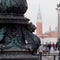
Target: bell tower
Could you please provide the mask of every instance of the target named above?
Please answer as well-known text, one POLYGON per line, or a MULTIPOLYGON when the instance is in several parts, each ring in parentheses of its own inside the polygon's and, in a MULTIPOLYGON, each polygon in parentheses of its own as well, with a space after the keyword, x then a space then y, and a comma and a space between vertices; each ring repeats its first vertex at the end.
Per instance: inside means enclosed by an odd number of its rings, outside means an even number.
POLYGON ((36 33, 38 37, 42 36, 42 18, 40 8, 40 7, 39 5, 38 11, 36 23, 36 33))

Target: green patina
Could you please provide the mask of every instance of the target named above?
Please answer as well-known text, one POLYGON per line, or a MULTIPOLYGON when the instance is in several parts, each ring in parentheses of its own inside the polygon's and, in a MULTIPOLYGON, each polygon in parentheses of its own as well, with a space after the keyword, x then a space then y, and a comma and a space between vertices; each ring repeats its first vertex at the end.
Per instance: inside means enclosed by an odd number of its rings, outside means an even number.
POLYGON ((0 28, 0 41, 3 40, 4 34, 6 31, 5 26, 4 28, 0 28))
POLYGON ((26 11, 28 7, 27 8, 27 4, 26 0, 0 0, 0 17, 2 14, 2 18, 0 18, 2 20, 0 22, 2 22, 0 25, 0 48, 3 49, 8 48, 6 49, 10 48, 14 48, 12 49, 20 48, 18 49, 25 48, 23 49, 27 48, 30 52, 31 51, 32 55, 33 53, 32 54, 33 50, 35 52, 37 52, 37 50, 40 44, 41 43, 40 38, 39 38, 34 34, 33 33, 35 29, 35 26, 31 23, 28 22, 29 19, 24 18, 24 14, 26 11), (13 20, 15 19, 15 24, 14 22, 10 22, 10 19, 13 20), (11 18, 7 16, 9 16, 14 16, 11 18), (19 18, 17 17, 19 14, 19 18), (4 19, 3 17, 4 14, 4 19), (9 18, 6 18, 7 17, 9 18))
POLYGON ((0 15, 5 14, 9 15, 8 14, 14 15, 14 13, 18 15, 19 14, 24 14, 26 12, 27 8, 27 4, 26 0, 0 0, 0 12, 1 14, 0 15))
POLYGON ((16 4, 17 6, 16 1, 12 0, 1 0, 0 2, 3 7, 1 7, 6 9, 7 7, 16 6, 16 4))

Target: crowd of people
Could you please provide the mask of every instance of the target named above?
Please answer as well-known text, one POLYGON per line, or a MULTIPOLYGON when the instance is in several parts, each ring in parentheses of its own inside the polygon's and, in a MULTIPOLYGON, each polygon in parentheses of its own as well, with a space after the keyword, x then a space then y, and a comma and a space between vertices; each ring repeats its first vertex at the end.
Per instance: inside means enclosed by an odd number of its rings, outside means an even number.
POLYGON ((56 52, 57 48, 55 43, 50 44, 52 43, 47 43, 46 41, 46 44, 41 44, 41 45, 38 50, 40 52, 50 52, 53 47, 54 52, 55 50, 56 52))

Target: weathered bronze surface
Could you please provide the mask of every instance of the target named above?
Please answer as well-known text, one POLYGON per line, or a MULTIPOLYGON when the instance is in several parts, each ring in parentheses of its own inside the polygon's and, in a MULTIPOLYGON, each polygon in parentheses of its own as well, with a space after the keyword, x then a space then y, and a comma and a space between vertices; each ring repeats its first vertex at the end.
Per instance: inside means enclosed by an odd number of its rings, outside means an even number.
MULTIPOLYGON (((31 53, 31 55, 34 54, 38 53, 37 52, 37 50, 40 44, 41 43, 39 38, 34 34, 32 33, 34 32, 36 28, 35 25, 34 25, 31 23, 29 23, 29 19, 25 17, 24 16, 25 11, 26 13, 27 8, 27 4, 26 0, 0 0, 0 53, 1 51, 0 55, 2 55, 0 56, 1 59, 5 58, 4 55, 5 57, 6 55, 6 59, 8 59, 9 56, 9 59, 14 57, 15 56, 17 55, 14 55, 16 51, 17 54, 18 52, 21 53, 22 51, 24 55, 25 54, 27 53, 24 53, 25 52, 31 53), (4 56, 2 58, 1 56, 2 56, 4 56), (8 57, 7 56, 8 54, 8 57)), ((21 56, 21 54, 20 54, 16 56, 21 56)), ((21 58, 24 60, 23 58, 25 57, 21 58)))
POLYGON ((0 15, 22 15, 26 12, 27 8, 27 4, 26 0, 0 0, 0 15))

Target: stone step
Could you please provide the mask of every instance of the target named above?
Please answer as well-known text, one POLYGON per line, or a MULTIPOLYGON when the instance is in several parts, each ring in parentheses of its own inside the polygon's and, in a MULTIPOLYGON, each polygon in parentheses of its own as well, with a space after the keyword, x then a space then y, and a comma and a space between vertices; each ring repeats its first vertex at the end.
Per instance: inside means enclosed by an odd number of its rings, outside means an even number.
POLYGON ((15 54, 17 53, 13 54, 1 54, 0 52, 0 60, 3 60, 1 59, 5 60, 9 59, 8 60, 18 59, 17 60, 19 59, 20 60, 38 60, 38 56, 36 54, 35 56, 30 54, 15 54))

